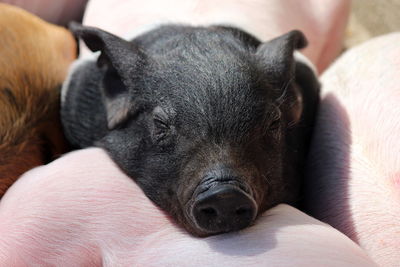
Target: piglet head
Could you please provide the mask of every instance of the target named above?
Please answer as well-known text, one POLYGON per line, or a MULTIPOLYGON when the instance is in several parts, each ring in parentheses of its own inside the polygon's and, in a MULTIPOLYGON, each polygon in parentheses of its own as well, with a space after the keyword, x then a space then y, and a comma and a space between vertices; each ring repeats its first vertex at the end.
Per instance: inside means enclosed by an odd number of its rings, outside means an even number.
POLYGON ((287 135, 291 128, 298 123, 302 113, 301 96, 294 83, 294 50, 306 46, 306 40, 300 31, 293 31, 264 44, 244 33, 239 34, 225 27, 194 28, 174 25, 177 33, 157 43, 156 33, 149 33, 155 44, 142 45, 141 40, 146 40, 146 35, 129 42, 98 29, 74 24, 71 29, 94 51, 101 51, 98 61, 98 66, 105 69, 102 91, 109 129, 108 134, 97 144, 105 148, 120 168, 136 181, 150 199, 170 214, 191 233, 201 236, 238 230, 251 225, 259 213, 281 202, 291 203, 296 197, 297 187, 288 156, 287 135))

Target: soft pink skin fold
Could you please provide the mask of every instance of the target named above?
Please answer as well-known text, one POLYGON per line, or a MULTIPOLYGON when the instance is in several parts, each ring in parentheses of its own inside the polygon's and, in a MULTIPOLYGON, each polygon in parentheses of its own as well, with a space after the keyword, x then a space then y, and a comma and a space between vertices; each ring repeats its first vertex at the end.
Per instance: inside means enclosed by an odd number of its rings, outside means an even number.
POLYGON ((9 190, 0 203, 0 266, 261 266, 374 266, 374 264, 358 246, 333 228, 322 223, 287 205, 280 205, 270 210, 257 220, 256 225, 238 233, 227 234, 206 238, 194 238, 171 222, 169 218, 148 200, 134 182, 119 170, 102 149, 91 148, 70 153, 48 165, 36 168, 22 176, 9 190))
POLYGON ((313 216, 332 225, 360 244, 375 261, 383 266, 397 266, 400 262, 400 105, 400 33, 395 33, 371 40, 348 51, 327 70, 322 77, 323 89, 322 100, 309 161, 308 187, 305 193, 307 208, 313 216))
MULTIPOLYGON (((218 0, 218 4, 212 0, 172 0, 168 1, 152 0, 143 1, 135 0, 126 1, 110 0, 89 1, 84 17, 84 24, 101 28, 123 37, 132 37, 133 33, 149 25, 169 22, 176 23, 187 23, 195 25, 230 24, 241 28, 253 34, 262 40, 266 41, 294 29, 301 29, 309 40, 309 46, 304 50, 304 54, 314 63, 321 72, 332 62, 342 49, 343 36, 349 13, 350 5, 350 0, 299 0, 218 0)), ((84 55, 88 53, 87 49, 83 51, 84 55)))

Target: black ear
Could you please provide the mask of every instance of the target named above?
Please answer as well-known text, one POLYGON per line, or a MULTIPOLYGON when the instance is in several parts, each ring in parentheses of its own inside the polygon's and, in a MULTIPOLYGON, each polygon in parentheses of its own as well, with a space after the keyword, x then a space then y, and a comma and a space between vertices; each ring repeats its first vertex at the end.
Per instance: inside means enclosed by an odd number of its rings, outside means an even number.
POLYGON ((285 117, 285 119, 289 125, 297 124, 300 120, 304 111, 303 98, 305 88, 300 87, 293 81, 297 80, 297 65, 294 56, 295 50, 303 48, 307 45, 307 41, 303 33, 297 30, 294 30, 274 39, 260 45, 257 50, 257 55, 261 58, 263 66, 266 70, 268 75, 271 79, 272 83, 280 89, 279 92, 280 96, 276 100, 277 104, 281 109, 285 117))
POLYGON ((300 49, 306 47, 307 41, 305 37, 302 32, 297 30, 293 30, 283 35, 269 41, 261 44, 258 48, 256 53, 261 59, 269 74, 273 75, 273 77, 284 82, 293 77, 295 65, 294 57, 293 54, 296 49, 300 49))
POLYGON ((72 21, 69 26, 70 30, 78 37, 82 39, 91 51, 101 51, 98 61, 98 66, 106 68, 104 79, 104 84, 103 93, 107 115, 108 128, 112 129, 124 122, 128 115, 133 110, 138 109, 131 100, 135 94, 134 77, 138 76, 142 65, 145 59, 144 55, 135 45, 112 34, 94 27, 88 27, 72 21))

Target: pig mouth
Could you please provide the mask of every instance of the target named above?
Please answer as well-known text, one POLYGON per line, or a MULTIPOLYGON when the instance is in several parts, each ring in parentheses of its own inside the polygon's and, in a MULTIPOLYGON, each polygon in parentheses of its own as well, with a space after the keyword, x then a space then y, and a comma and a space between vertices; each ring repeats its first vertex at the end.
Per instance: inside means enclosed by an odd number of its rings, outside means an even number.
POLYGON ((256 218, 258 211, 258 206, 253 196, 251 188, 246 184, 233 178, 223 178, 215 179, 215 177, 210 177, 204 179, 196 188, 191 198, 186 205, 186 214, 193 228, 198 232, 208 235, 221 233, 240 230, 250 225, 256 218))

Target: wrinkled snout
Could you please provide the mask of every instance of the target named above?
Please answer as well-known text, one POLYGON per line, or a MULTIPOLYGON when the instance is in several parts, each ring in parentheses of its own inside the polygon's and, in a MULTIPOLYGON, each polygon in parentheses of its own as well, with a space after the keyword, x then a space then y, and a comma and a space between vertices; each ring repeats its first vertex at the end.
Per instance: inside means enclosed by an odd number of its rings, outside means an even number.
POLYGON ((218 233, 239 230, 248 226, 255 218, 257 214, 257 205, 253 198, 239 187, 228 183, 220 183, 195 196, 195 197, 191 212, 195 224, 203 231, 210 233, 218 233))

